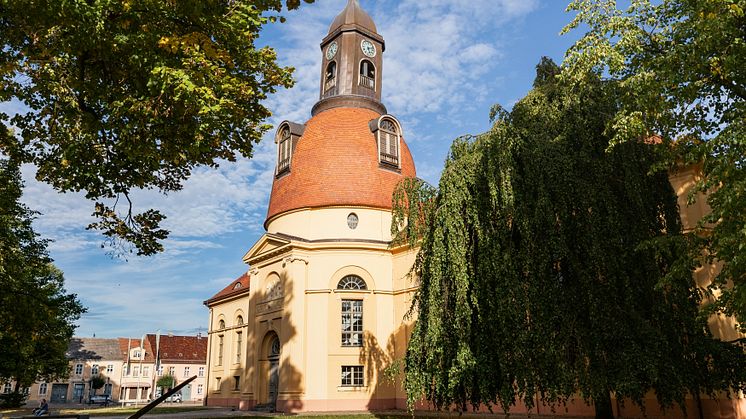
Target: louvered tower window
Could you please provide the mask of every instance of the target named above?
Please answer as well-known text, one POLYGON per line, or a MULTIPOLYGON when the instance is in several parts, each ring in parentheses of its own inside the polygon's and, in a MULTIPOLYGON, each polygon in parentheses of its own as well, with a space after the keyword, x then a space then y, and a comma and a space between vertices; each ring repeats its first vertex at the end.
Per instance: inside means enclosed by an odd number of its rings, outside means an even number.
POLYGON ((378 137, 379 157, 381 163, 397 167, 399 167, 399 145, 400 133, 397 125, 392 119, 382 119, 379 124, 378 137))
POLYGON ((288 126, 284 126, 281 130, 279 135, 278 156, 278 160, 277 173, 280 174, 289 171, 290 167, 291 155, 292 150, 291 147, 292 143, 290 130, 288 126))

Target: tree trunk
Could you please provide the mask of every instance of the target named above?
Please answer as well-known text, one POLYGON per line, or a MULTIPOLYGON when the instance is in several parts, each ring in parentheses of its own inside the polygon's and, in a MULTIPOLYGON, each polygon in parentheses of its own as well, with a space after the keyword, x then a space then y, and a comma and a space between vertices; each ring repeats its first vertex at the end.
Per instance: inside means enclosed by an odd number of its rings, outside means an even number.
POLYGON ((701 394, 697 391, 694 395, 698 411, 699 419, 704 419, 703 407, 702 405, 701 394))
POLYGON ((593 400, 595 408, 595 419, 613 419, 614 417, 611 400, 610 392, 602 392, 597 395, 593 400))

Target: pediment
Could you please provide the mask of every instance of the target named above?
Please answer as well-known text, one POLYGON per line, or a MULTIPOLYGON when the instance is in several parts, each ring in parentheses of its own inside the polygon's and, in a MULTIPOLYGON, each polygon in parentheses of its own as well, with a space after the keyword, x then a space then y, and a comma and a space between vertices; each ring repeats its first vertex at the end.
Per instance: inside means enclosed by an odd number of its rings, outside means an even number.
POLYGON ((269 233, 265 233, 248 251, 243 257, 243 261, 250 264, 256 260, 261 260, 276 254, 281 253, 289 249, 291 241, 285 238, 269 233))

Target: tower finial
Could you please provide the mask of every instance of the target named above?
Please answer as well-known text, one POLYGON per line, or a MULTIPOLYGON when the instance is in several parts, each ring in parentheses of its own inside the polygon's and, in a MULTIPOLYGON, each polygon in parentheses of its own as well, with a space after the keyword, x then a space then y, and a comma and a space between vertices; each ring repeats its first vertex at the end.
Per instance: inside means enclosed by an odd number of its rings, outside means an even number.
POLYGON ((330 34, 338 29, 345 27, 355 27, 377 34, 377 29, 372 19, 362 8, 357 0, 348 0, 346 5, 342 12, 335 18, 330 27, 329 32, 330 34))

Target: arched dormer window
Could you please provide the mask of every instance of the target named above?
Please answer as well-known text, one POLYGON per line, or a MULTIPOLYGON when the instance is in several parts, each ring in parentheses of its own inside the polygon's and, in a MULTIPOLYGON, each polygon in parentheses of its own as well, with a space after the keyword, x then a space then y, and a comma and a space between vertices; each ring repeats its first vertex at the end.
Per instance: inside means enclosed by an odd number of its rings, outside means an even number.
POLYGON ((359 85, 372 90, 375 90, 375 67, 371 61, 367 60, 362 60, 360 64, 359 85))
POLYGON ((280 174, 289 171, 290 167, 292 148, 291 133, 289 125, 283 125, 280 129, 278 136, 278 157, 277 174, 280 174))
POLYGON ((356 275, 347 275, 340 280, 337 286, 337 289, 346 290, 367 290, 367 285, 364 280, 360 277, 356 275))
POLYGON ((393 118, 381 117, 378 122, 377 138, 379 154, 379 159, 380 163, 398 168, 400 163, 399 158, 400 152, 399 154, 401 132, 399 125, 393 118))
POLYGON ((336 76, 337 72, 337 65, 335 61, 330 61, 326 68, 324 84, 324 91, 323 96, 326 97, 331 96, 337 94, 337 80, 336 76))

